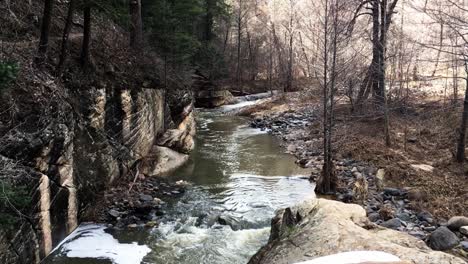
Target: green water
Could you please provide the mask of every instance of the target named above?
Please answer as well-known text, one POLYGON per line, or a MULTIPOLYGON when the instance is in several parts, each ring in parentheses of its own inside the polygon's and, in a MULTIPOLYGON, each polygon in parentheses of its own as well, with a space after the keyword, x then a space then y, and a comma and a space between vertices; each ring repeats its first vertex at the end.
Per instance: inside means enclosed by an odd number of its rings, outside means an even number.
POLYGON ((304 177, 308 173, 294 164, 294 157, 284 154, 277 139, 262 131, 250 128, 246 118, 225 115, 220 111, 198 111, 197 116, 197 130, 196 147, 192 154, 188 163, 170 176, 171 181, 186 180, 193 184, 181 198, 169 200, 166 213, 160 221, 159 228, 135 230, 109 230, 101 225, 82 225, 72 238, 64 242, 45 263, 77 263, 81 264, 106 263, 130 264, 137 263, 194 263, 247 263, 248 259, 268 240, 270 221, 277 209, 293 205, 305 199, 313 197, 313 185, 304 177))

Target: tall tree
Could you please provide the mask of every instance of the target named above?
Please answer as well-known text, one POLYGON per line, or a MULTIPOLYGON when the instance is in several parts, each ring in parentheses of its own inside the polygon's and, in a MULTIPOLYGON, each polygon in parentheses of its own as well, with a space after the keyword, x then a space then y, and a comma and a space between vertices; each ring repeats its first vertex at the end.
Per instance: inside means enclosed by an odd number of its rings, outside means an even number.
POLYGON ((216 6, 216 0, 205 0, 205 9, 206 7, 205 14, 205 20, 204 27, 205 25, 204 36, 204 40, 208 42, 212 40, 213 36, 213 35, 214 15, 216 6))
POLYGON ((136 50, 142 46, 143 42, 143 31, 142 12, 141 8, 142 8, 141 0, 130 0, 129 4, 130 18, 130 46, 136 50))
POLYGON ((238 10, 236 19, 237 29, 237 55, 236 74, 237 88, 240 93, 244 92, 243 91, 242 77, 241 66, 241 47, 242 33, 244 22, 243 17, 244 19, 244 0, 238 0, 238 10))
POLYGON ((69 37, 72 25, 74 12, 75 10, 76 0, 70 0, 65 24, 62 39, 61 50, 59 60, 59 62, 56 68, 56 71, 57 75, 60 75, 63 69, 63 67, 67 58, 68 52, 68 47, 69 37))
POLYGON ((288 31, 289 37, 289 44, 288 46, 289 50, 288 61, 288 65, 285 91, 290 91, 292 90, 293 82, 293 64, 294 56, 293 52, 294 36, 295 31, 294 29, 295 25, 294 24, 294 20, 297 15, 297 12, 295 12, 295 4, 294 0, 290 0, 289 5, 290 10, 289 19, 289 23, 287 31, 288 31))
POLYGON ((91 39, 91 27, 92 11, 91 2, 87 0, 86 0, 84 4, 83 11, 84 22, 83 37, 81 52, 80 58, 80 62, 83 68, 84 68, 90 65, 91 63, 90 45, 91 39))
POLYGON ((447 63, 449 67, 453 67, 454 89, 454 99, 458 100, 457 91, 459 79, 463 79, 466 85, 463 108, 460 125, 458 132, 458 136, 455 157, 457 161, 461 163, 465 161, 466 155, 466 133, 468 122, 468 16, 468 8, 466 3, 455 0, 434 0, 418 9, 425 13, 444 28, 448 37, 445 41, 440 41, 431 45, 424 45, 444 54, 449 58, 447 63), (464 77, 459 77, 458 67, 463 64, 465 75, 464 77), (443 42, 443 45, 439 44, 443 42))
POLYGON ((41 33, 39 43, 38 53, 35 61, 37 65, 38 64, 42 64, 44 63, 47 56, 47 52, 49 43, 50 28, 52 15, 53 5, 54 0, 45 0, 44 3, 43 13, 41 27, 41 33))
POLYGON ((337 187, 336 178, 333 161, 332 138, 333 121, 334 117, 333 113, 334 109, 334 98, 337 73, 336 71, 338 35, 338 14, 339 0, 325 0, 324 3, 325 7, 323 25, 323 78, 322 82, 323 98, 323 142, 324 162, 321 174, 317 182, 316 191, 317 193, 324 194, 334 193, 337 187))
POLYGON ((386 84, 382 80, 382 73, 385 80, 385 48, 387 39, 387 35, 389 30, 398 0, 393 0, 389 2, 388 0, 363 0, 356 10, 354 21, 359 16, 363 14, 369 14, 367 13, 362 13, 366 6, 370 6, 372 21, 372 60, 365 78, 358 94, 357 104, 360 105, 366 100, 372 90, 372 92, 377 102, 382 105, 385 103, 385 87, 381 86, 386 84))

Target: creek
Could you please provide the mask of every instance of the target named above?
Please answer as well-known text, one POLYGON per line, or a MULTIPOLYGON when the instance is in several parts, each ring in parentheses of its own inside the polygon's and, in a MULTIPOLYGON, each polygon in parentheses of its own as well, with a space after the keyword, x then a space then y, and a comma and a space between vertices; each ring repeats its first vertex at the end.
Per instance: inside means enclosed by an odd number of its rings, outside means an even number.
POLYGON ((243 102, 237 105, 233 105, 214 110, 197 110, 197 128, 196 147, 191 155, 188 163, 170 176, 171 181, 185 180, 192 184, 181 197, 167 200, 167 209, 159 221, 159 226, 151 229, 138 228, 118 230, 98 224, 83 224, 60 244, 46 260, 45 263, 89 264, 102 263, 129 264, 140 263, 172 264, 227 263, 237 264, 247 263, 250 257, 268 241, 271 219, 277 209, 287 207, 314 196, 314 185, 309 182, 306 176, 308 172, 296 166, 294 157, 284 153, 277 139, 262 130, 249 128, 249 120, 242 117, 227 115, 223 112, 247 105, 243 102))

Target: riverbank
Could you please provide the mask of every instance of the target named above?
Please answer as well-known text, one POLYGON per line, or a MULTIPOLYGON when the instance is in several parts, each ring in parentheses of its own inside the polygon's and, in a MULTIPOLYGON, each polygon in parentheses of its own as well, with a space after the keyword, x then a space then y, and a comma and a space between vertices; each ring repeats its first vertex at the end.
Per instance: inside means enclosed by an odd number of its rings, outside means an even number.
MULTIPOLYGON (((363 205, 370 220, 377 225, 408 233, 437 249, 450 249, 452 253, 466 258, 468 238, 457 228, 449 231, 442 228, 454 216, 467 214, 467 177, 449 161, 450 156, 441 161, 441 157, 445 150, 439 147, 444 143, 448 145, 448 130, 456 124, 449 125, 444 132, 440 126, 434 127, 434 122, 441 122, 443 113, 429 117, 421 117, 416 112, 410 117, 392 114, 392 138, 395 144, 390 148, 385 148, 381 133, 381 120, 373 120, 349 115, 345 105, 340 105, 337 110, 335 130, 335 138, 333 145, 336 152, 335 162, 339 183, 337 199, 347 203, 357 203, 363 205), (427 145, 431 137, 439 137, 445 132, 445 141, 427 145), (454 239, 441 246, 438 244, 441 233, 454 239), (432 148, 438 148, 440 153, 434 156, 432 148), (402 135, 402 127, 407 130, 406 136, 402 135)), ((318 98, 297 93, 287 95, 287 99, 278 98, 241 110, 238 114, 252 117, 251 127, 264 129, 281 139, 285 150, 297 157, 297 163, 310 170, 313 181, 319 176, 323 164, 321 150, 322 139, 321 126, 321 111, 318 98)), ((416 111, 420 111, 428 106, 411 106, 416 111)), ((454 118, 445 117, 446 121, 454 118)))
MULTIPOLYGON (((93 223, 85 223, 55 250, 45 263, 68 263, 79 258, 88 258, 86 263, 101 263, 99 259, 119 259, 133 250, 142 250, 141 258, 146 263, 188 263, 246 263, 268 240, 271 219, 278 209, 291 206, 314 197, 314 184, 308 181, 306 170, 296 165, 294 156, 283 153, 278 139, 261 130, 251 128, 249 118, 229 115, 226 111, 237 109, 266 100, 254 96, 249 100, 240 99, 236 105, 227 105, 218 109, 196 109, 197 133, 193 150, 185 165, 165 176, 157 177, 144 175, 142 168, 133 170, 141 173, 135 179, 113 185, 105 194, 88 217, 93 223), (82 252, 84 243, 96 247, 82 252), (122 247, 131 248, 123 253, 113 249, 122 247), (104 235, 109 243, 101 242, 104 235)), ((119 262, 115 263, 137 263, 135 262, 119 262)))

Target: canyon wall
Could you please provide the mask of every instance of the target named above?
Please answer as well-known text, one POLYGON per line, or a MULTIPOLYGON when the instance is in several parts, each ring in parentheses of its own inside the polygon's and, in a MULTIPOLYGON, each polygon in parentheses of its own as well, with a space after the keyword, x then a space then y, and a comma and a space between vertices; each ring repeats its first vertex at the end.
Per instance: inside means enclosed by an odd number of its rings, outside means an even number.
MULTIPOLYGON (((73 105, 65 106, 66 118, 51 119, 49 124, 44 130, 29 132, 24 130, 11 133, 11 146, 4 148, 1 154, 1 161, 14 163, 21 159, 27 181, 16 182, 17 186, 27 186, 32 202, 17 228, 7 231, 0 231, 0 263, 37 263, 44 257, 68 234, 77 227, 82 215, 91 208, 101 192, 118 181, 128 179, 129 172, 137 171, 145 157, 154 156, 151 152, 155 147, 156 142, 170 126, 174 126, 165 98, 164 90, 144 88, 126 90, 103 87, 99 88, 91 87, 83 91, 76 91, 69 96, 73 105)), ((193 117, 190 107, 190 113, 183 115, 193 117)), ((190 141, 185 135, 182 140, 190 141)), ((194 132, 187 132, 192 137, 194 132)))

